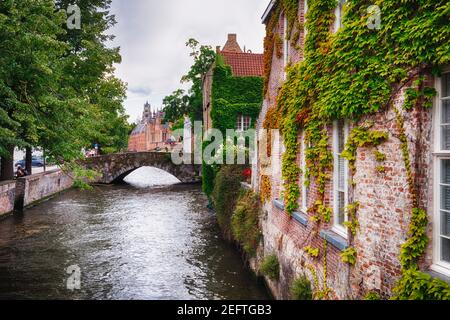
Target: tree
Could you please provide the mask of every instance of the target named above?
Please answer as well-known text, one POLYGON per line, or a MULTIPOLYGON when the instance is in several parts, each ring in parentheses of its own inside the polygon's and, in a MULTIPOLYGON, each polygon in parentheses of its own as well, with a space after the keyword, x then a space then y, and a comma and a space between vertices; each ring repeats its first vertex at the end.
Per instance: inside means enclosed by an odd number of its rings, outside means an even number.
MULTIPOLYGON (((5 0, 0 2, 0 151, 2 166, 0 180, 10 178, 13 173, 12 154, 15 146, 22 148, 41 147, 52 160, 69 162, 82 157, 81 149, 96 143, 101 144, 104 151, 114 152, 126 149, 129 127, 123 106, 126 89, 125 84, 114 76, 114 63, 120 63, 121 59, 118 48, 109 48, 106 43, 114 37, 105 33, 115 22, 115 17, 109 13, 111 0, 81 0, 77 2, 81 10, 82 20, 81 30, 65 30, 67 16, 64 11, 73 1, 65 0, 5 0)), ((28 152, 28 159, 32 155, 28 152)))
POLYGON ((163 103, 167 121, 173 122, 177 122, 185 115, 189 115, 192 120, 202 120, 203 116, 203 106, 202 83, 204 77, 211 67, 215 60, 216 55, 210 46, 199 45, 198 41, 194 39, 189 39, 185 44, 193 51, 189 54, 194 60, 194 62, 187 74, 182 77, 181 83, 189 83, 192 85, 186 94, 183 89, 178 89, 164 99, 163 103))
POLYGON ((165 122, 172 122, 172 123, 176 122, 180 119, 185 115, 189 113, 189 96, 186 95, 184 90, 180 89, 174 91, 171 95, 167 96, 163 99, 164 119, 165 122))
POLYGON ((20 1, 8 0, 0 2, 0 66, 0 83, 1 117, 6 135, 0 139, 0 149, 2 160, 1 180, 10 179, 13 175, 13 152, 15 146, 28 147, 38 143, 40 120, 47 108, 46 104, 55 93, 58 74, 58 61, 65 49, 64 43, 57 40, 57 36, 65 31, 61 27, 65 15, 55 11, 53 0, 43 0, 39 1, 27 0, 20 1))

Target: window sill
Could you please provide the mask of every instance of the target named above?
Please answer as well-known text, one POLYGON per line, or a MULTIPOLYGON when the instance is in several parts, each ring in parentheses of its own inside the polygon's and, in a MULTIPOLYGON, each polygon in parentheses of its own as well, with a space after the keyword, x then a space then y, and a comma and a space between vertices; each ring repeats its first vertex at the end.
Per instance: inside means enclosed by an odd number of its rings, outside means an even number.
MULTIPOLYGON (((308 226, 309 220, 307 216, 307 215, 297 211, 292 214, 293 219, 305 227, 308 226)), ((274 206, 280 210, 285 212, 285 208, 284 204, 281 200, 277 199, 276 198, 273 202, 274 206)))
POLYGON ((348 249, 349 245, 348 246, 348 241, 344 238, 336 233, 330 230, 322 230, 320 233, 321 238, 322 238, 341 251, 348 249))
POLYGON ((274 206, 283 211, 285 210, 285 207, 283 202, 278 199, 275 199, 273 202, 274 206))
POLYGON ((241 187, 245 190, 247 191, 252 190, 252 186, 249 184, 245 182, 241 182, 241 187))
POLYGON ((308 217, 304 214, 299 212, 294 212, 293 214, 293 218, 302 225, 306 227, 308 226, 309 221, 308 217))
POLYGON ((434 264, 431 268, 431 270, 424 272, 429 275, 433 278, 437 278, 445 282, 450 285, 450 274, 449 270, 439 266, 435 265, 434 264))

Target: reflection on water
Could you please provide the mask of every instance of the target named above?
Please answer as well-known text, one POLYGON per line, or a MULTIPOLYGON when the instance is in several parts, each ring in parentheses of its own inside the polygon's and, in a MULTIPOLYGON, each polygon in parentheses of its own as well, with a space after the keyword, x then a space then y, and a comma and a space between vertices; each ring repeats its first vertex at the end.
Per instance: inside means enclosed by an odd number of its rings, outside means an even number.
POLYGON ((55 198, 28 210, 22 215, 8 218, 0 222, 0 298, 78 299, 268 299, 266 291, 243 266, 239 256, 232 247, 222 240, 213 214, 205 209, 206 201, 198 186, 167 185, 178 180, 154 169, 144 168, 135 172, 128 180, 133 186, 112 186, 96 187, 91 191, 70 190, 55 198), (81 268, 81 290, 72 292, 65 287, 68 276, 64 269, 75 264, 81 268))

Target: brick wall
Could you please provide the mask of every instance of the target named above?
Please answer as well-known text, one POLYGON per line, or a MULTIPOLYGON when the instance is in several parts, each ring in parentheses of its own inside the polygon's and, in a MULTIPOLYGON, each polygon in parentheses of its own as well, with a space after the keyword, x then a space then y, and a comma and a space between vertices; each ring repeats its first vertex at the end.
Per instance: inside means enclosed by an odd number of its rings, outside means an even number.
POLYGON ((18 179, 16 186, 16 209, 19 205, 18 209, 25 207, 45 198, 46 198, 64 190, 71 188, 73 184, 72 178, 68 176, 60 170, 56 170, 48 172, 34 175, 18 179))
POLYGON ((0 216, 12 212, 14 209, 15 193, 16 185, 15 181, 7 181, 3 182, 0 182, 0 216))
MULTIPOLYGON (((361 204, 357 214, 360 228, 355 238, 341 239, 346 245, 355 247, 358 254, 356 266, 352 266, 343 262, 341 258, 342 249, 323 239, 320 231, 331 231, 332 224, 324 225, 320 228, 312 222, 305 226, 289 216, 272 203, 265 204, 265 215, 262 221, 264 245, 257 260, 261 262, 263 255, 274 253, 279 257, 281 272, 280 280, 277 282, 267 281, 276 298, 289 299, 290 286, 295 278, 305 273, 313 284, 314 279, 310 268, 316 271, 319 282, 319 290, 324 288, 324 246, 327 242, 327 285, 332 290, 330 298, 339 299, 360 299, 373 289, 385 297, 389 297, 401 273, 399 258, 401 245, 407 240, 412 207, 412 198, 409 192, 406 170, 402 154, 399 129, 393 107, 402 110, 405 88, 396 95, 392 107, 361 119, 360 122, 368 120, 374 124, 372 129, 390 133, 388 140, 376 148, 387 156, 384 173, 380 173, 375 168, 380 165, 375 159, 374 148, 360 148, 357 153, 356 173, 353 179, 356 184, 348 189, 350 202, 357 201, 361 204), (321 249, 318 259, 313 259, 303 252, 306 245, 321 249)), ((432 156, 433 137, 432 130, 432 109, 417 109, 403 113, 414 177, 419 196, 420 206, 428 210, 430 222, 428 238, 433 239, 432 234, 433 219, 432 192, 433 175, 432 156)), ((275 104, 278 91, 284 79, 283 59, 278 59, 274 54, 268 90, 258 124, 260 129, 268 108, 275 104)), ((270 171, 274 173, 271 178, 273 197, 278 197, 282 191, 281 166, 282 149, 274 146, 270 171)), ((428 270, 432 262, 432 242, 420 264, 423 270, 428 270)), ((325 204, 330 208, 333 203, 333 187, 331 179, 326 185, 325 204)), ((312 204, 320 198, 315 181, 311 181, 308 203, 312 204)), ((290 54, 293 63, 302 59, 302 55, 293 50, 290 54)), ((258 178, 263 170, 258 162, 253 168, 258 178)), ((299 17, 303 23, 303 1, 300 2, 299 17)), ((332 125, 328 129, 330 140, 328 145, 332 146, 332 125)), ((283 32, 281 22, 276 31, 282 36, 283 32)), ((299 41, 303 42, 304 35, 302 32, 299 41)), ((259 268, 256 262, 253 268, 259 268)), ((308 213, 302 212, 309 218, 308 213)))

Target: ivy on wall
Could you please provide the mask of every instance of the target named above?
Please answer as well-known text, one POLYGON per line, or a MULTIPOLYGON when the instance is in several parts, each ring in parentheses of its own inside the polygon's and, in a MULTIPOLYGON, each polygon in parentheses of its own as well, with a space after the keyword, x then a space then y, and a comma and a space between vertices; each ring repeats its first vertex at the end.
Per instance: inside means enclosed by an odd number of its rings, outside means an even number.
MULTIPOLYGON (((261 109, 263 97, 263 78, 259 77, 239 77, 233 76, 231 67, 225 64, 222 56, 217 55, 216 61, 213 72, 211 116, 213 128, 218 129, 225 135, 227 129, 236 129, 237 119, 239 115, 251 116, 252 120, 252 126, 254 126, 261 109)), ((214 187, 214 179, 219 168, 215 168, 204 163, 202 167, 202 176, 203 190, 209 197, 214 187)), ((206 147, 209 141, 202 146, 206 147)))
MULTIPOLYGON (((309 3, 306 26, 308 32, 304 49, 305 59, 289 67, 287 78, 278 95, 276 104, 267 117, 277 115, 276 127, 280 128, 286 149, 283 159, 282 169, 286 212, 291 213, 299 207, 299 176, 301 171, 298 165, 299 144, 298 135, 300 128, 304 131, 308 147, 305 154, 307 165, 305 175, 316 182, 320 194, 324 195, 325 187, 331 176, 333 161, 328 133, 334 120, 351 119, 356 123, 364 116, 392 107, 394 97, 406 86, 412 86, 406 92, 405 110, 429 106, 435 91, 426 85, 424 76, 431 73, 438 74, 441 67, 450 63, 450 31, 448 24, 449 1, 443 0, 416 0, 400 1, 394 0, 374 1, 362 0, 347 2, 344 8, 343 27, 335 33, 331 32, 337 0, 316 0, 309 3), (368 7, 373 4, 380 5, 382 21, 381 28, 375 29, 368 28, 368 7)), ((407 170, 410 191, 414 198, 414 209, 411 214, 410 238, 403 247, 401 256, 403 275, 396 290, 397 298, 450 298, 448 287, 438 280, 431 280, 418 271, 418 261, 427 247, 426 227, 428 223, 426 213, 418 204, 409 155, 408 141, 404 133, 402 118, 397 110, 398 123, 401 133, 402 151, 407 170), (414 286, 415 282, 421 284, 418 289, 414 286)), ((270 77, 274 46, 274 31, 282 11, 287 9, 286 1, 279 1, 267 24, 267 36, 265 40, 266 92, 270 77)), ((356 160, 356 149, 370 142, 370 146, 377 146, 388 138, 384 132, 365 132, 361 130, 354 132, 352 150, 347 149, 346 155, 350 162, 356 160)), ((352 247, 344 255, 348 262, 355 262, 356 253, 352 247)), ((375 151, 377 160, 383 162, 386 156, 375 151)), ((325 211, 323 201, 319 200, 315 207, 325 211)), ((298 1, 290 1, 291 8, 298 7, 298 1)), ((266 119, 270 126, 275 126, 272 119, 266 119)), ((288 19, 291 14, 286 11, 288 19)))

